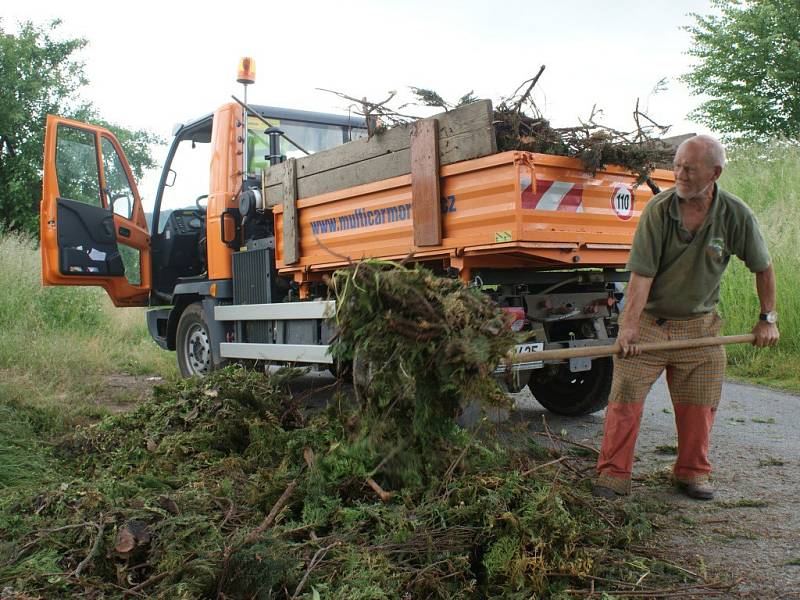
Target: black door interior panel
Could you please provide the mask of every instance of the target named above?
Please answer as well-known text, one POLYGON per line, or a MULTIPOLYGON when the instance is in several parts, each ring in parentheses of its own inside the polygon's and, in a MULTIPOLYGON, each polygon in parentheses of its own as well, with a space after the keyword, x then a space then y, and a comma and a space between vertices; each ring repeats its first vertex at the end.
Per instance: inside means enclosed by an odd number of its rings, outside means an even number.
POLYGON ((65 275, 94 276, 124 276, 124 266, 117 245, 113 214, 104 208, 68 199, 57 198, 57 209, 59 260, 60 272, 65 275))

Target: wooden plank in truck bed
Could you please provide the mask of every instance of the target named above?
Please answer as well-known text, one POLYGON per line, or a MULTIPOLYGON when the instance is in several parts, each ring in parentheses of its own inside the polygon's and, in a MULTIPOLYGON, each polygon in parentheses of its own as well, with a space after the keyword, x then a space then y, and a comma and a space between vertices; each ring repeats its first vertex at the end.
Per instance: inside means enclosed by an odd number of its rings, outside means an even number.
MULTIPOLYGON (((297 199, 306 198, 363 184, 411 173, 410 139, 412 123, 394 127, 369 139, 356 140, 335 148, 297 159, 297 199)), ((435 116, 439 124, 439 164, 443 166, 496 153, 497 149, 493 125, 493 108, 490 100, 482 100, 435 116)), ((263 185, 267 207, 283 204, 283 169, 281 164, 265 169, 263 185)))
POLYGON ((414 123, 411 135, 411 167, 412 209, 414 244, 419 247, 441 245, 441 220, 440 171, 438 161, 438 123, 436 119, 426 119, 414 123))
POLYGON ((283 167, 282 180, 283 209, 284 231, 286 232, 284 244, 284 250, 285 256, 284 260, 286 264, 292 264, 298 261, 299 257, 299 246, 297 222, 297 208, 296 204, 297 196, 296 163, 296 159, 289 159, 280 166, 283 167))

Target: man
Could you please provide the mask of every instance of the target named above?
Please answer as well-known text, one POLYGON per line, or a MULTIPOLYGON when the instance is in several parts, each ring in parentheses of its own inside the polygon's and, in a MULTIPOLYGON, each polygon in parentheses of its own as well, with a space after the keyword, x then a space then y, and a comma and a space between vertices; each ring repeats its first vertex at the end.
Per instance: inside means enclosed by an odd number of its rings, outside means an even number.
POLYGON ((776 346, 778 339, 775 277, 768 250, 751 210, 739 199, 723 190, 716 184, 725 165, 725 152, 718 140, 702 134, 681 143, 674 160, 675 187, 656 195, 644 208, 634 238, 628 268, 631 272, 618 337, 622 356, 614 358, 614 373, 603 439, 593 490, 596 495, 608 498, 629 494, 634 451, 646 395, 664 369, 673 404, 678 435, 678 454, 673 471, 674 481, 685 494, 696 499, 713 499, 713 489, 708 478, 712 468, 708 459, 709 438, 720 397, 726 359, 723 346, 671 351, 641 353, 638 343, 717 336, 722 324, 716 312, 720 280, 732 254, 743 260, 755 277, 761 311, 753 331, 756 347, 776 346))

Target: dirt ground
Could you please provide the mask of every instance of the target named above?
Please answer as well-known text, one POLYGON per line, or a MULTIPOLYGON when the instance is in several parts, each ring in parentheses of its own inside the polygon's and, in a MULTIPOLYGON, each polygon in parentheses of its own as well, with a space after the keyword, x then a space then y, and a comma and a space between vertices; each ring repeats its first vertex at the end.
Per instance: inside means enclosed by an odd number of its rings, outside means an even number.
POLYGON ((124 412, 133 409, 137 403, 150 395, 154 386, 164 382, 163 378, 156 376, 121 374, 113 374, 105 377, 103 384, 106 393, 100 396, 99 400, 108 411, 112 413, 124 412))
MULTIPOLYGON (((708 502, 692 500, 677 493, 670 485, 667 475, 674 459, 669 453, 677 442, 671 404, 663 377, 654 387, 648 398, 637 448, 633 492, 635 496, 660 500, 673 507, 659 532, 665 554, 681 559, 696 572, 740 582, 728 597, 754 599, 800 598, 800 436, 800 397, 759 387, 732 382, 726 382, 712 437, 711 459, 714 466, 715 500, 708 502)), ((518 410, 511 417, 511 422, 528 421, 531 435, 543 430, 542 415, 553 432, 565 431, 569 438, 598 448, 602 438, 603 412, 578 419, 561 418, 548 413, 537 404, 527 389, 516 396, 518 410)))

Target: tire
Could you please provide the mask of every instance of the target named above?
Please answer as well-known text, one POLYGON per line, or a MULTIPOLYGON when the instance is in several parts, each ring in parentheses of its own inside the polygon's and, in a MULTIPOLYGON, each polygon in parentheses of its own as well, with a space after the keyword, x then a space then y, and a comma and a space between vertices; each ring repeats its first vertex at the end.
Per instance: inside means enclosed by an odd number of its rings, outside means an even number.
POLYGON ((568 364, 560 365, 557 374, 545 380, 539 381, 534 377, 529 384, 529 388, 537 401, 548 410, 558 415, 574 417, 587 415, 604 409, 607 405, 611 387, 613 372, 613 361, 609 358, 593 359, 591 371, 587 371, 574 373, 570 372, 568 364))
POLYGON ((330 374, 346 383, 353 383, 353 361, 343 361, 335 360, 334 363, 327 366, 330 374))
POLYGON ((176 350, 178 367, 181 374, 184 378, 196 376, 203 377, 216 368, 213 359, 209 330, 201 303, 197 302, 186 307, 179 319, 176 335, 176 350))

